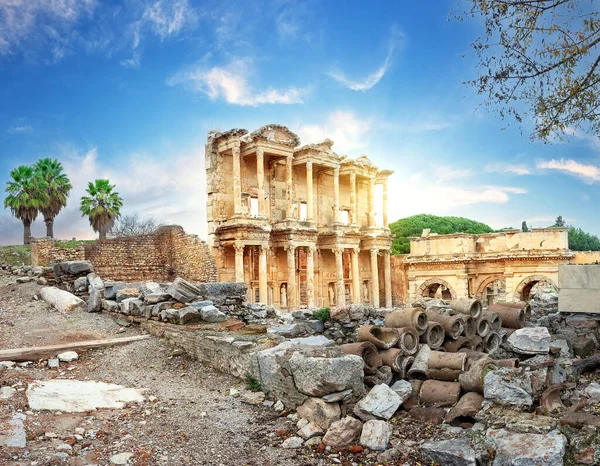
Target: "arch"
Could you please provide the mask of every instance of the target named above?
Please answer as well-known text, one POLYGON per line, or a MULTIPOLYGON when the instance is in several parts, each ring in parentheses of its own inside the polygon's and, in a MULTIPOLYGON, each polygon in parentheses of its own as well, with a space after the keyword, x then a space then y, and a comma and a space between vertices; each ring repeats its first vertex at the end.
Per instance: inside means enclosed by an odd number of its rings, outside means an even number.
POLYGON ((479 285, 476 292, 476 298, 481 300, 486 304, 492 304, 500 300, 505 300, 506 296, 506 281, 504 276, 500 275, 493 275, 483 280, 479 285), (496 292, 492 295, 489 294, 489 288, 495 284, 495 283, 499 283, 499 285, 496 292))
POLYGON ((442 289, 442 299, 455 299, 457 295, 453 288, 449 284, 448 282, 442 279, 437 278, 433 278, 427 280, 421 284, 418 290, 417 295, 419 297, 434 297, 438 290, 440 286, 444 287, 446 289, 442 289))
POLYGON ((549 278, 546 276, 537 274, 535 275, 531 275, 525 278, 520 282, 515 291, 514 295, 515 299, 522 301, 527 302, 531 299, 531 291, 533 287, 538 283, 546 283, 556 288, 557 288, 556 284, 549 278))

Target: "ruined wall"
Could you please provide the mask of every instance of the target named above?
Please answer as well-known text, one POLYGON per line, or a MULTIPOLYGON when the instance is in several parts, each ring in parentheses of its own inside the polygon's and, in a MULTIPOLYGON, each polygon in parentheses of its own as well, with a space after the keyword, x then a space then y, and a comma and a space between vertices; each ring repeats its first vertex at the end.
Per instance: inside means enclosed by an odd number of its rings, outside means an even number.
POLYGON ((392 255, 390 259, 391 264, 392 286, 392 301, 394 306, 406 303, 408 290, 407 273, 407 268, 404 261, 407 255, 392 255))
POLYGON ((63 246, 61 241, 52 239, 43 238, 39 239, 32 239, 30 245, 32 266, 49 266, 58 262, 74 260, 85 260, 85 252, 84 245, 79 245, 74 248, 67 248, 63 246))
POLYGON ((584 265, 564 264, 558 266, 558 275, 559 297, 558 307, 560 312, 581 312, 600 313, 600 307, 598 303, 600 300, 600 265, 594 264, 584 265))
POLYGON ((600 251, 574 251, 574 256, 569 262, 572 264, 590 264, 600 262, 600 251))

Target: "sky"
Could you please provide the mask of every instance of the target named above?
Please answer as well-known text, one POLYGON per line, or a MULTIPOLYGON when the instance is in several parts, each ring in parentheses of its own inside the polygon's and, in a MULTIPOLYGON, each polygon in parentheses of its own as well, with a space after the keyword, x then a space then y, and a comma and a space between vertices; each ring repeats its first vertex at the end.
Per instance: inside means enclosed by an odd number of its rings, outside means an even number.
MULTIPOLYGON (((594 208, 600 200, 600 139, 574 130, 565 140, 545 144, 531 141, 532 124, 519 125, 481 108, 482 98, 463 81, 476 77, 476 58, 468 45, 483 31, 480 23, 448 20, 455 0, 426 2, 274 0, 254 1, 130 0, 124 1, 74 0, 0 0, 0 187, 4 187, 12 169, 45 157, 60 159, 74 186, 67 206, 55 220, 55 237, 87 239, 97 236, 77 209, 88 182, 107 177, 124 199, 123 212, 181 225, 190 233, 206 237, 204 150, 208 130, 245 128, 251 131, 270 122, 286 125, 300 136, 303 145, 330 137, 338 154, 353 157, 366 154, 377 166, 395 171, 390 180, 390 220, 421 213, 463 216, 484 222, 495 228, 551 225, 559 214, 569 223, 600 236, 600 219, 594 208)), ((22 240, 22 223, 0 208, 0 244, 19 244, 22 240)), ((33 236, 42 237, 46 231, 41 216, 33 223, 33 236)))

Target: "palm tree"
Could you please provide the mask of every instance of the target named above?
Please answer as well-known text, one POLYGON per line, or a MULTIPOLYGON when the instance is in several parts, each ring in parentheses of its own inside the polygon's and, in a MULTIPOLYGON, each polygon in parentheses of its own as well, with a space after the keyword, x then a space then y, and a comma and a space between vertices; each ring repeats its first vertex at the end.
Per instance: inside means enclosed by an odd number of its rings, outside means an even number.
POLYGON ((24 230, 24 244, 29 244, 31 235, 31 224, 37 217, 40 208, 46 201, 46 194, 44 190, 44 182, 37 177, 32 167, 22 165, 12 170, 10 174, 11 179, 7 181, 7 185, 5 191, 7 195, 4 202, 4 207, 9 208, 14 216, 23 222, 24 230))
POLYGON ((69 178, 63 171, 62 163, 55 159, 45 158, 37 161, 33 167, 37 177, 43 181, 47 197, 46 202, 41 206, 39 210, 43 214, 46 225, 46 236, 53 239, 53 229, 54 219, 58 214, 62 208, 66 206, 68 196, 72 188, 69 178))
POLYGON ((89 195, 81 198, 81 202, 80 209, 83 216, 88 216, 90 224, 95 232, 99 232, 99 237, 100 241, 105 240, 108 229, 112 226, 115 220, 120 217, 120 209, 123 205, 123 201, 118 192, 114 191, 115 185, 111 185, 108 179, 96 179, 94 183, 89 182, 86 191, 89 195))

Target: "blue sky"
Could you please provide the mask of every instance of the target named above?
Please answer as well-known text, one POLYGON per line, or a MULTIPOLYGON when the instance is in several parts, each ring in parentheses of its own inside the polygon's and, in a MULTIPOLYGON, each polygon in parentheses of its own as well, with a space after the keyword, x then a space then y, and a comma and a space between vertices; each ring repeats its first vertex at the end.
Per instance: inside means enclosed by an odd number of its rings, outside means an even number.
MULTIPOLYGON (((55 235, 62 238, 91 238, 95 235, 76 207, 88 181, 107 176, 116 185, 125 202, 124 211, 183 225, 187 231, 205 236, 204 146, 208 130, 241 127, 251 130, 268 123, 286 124, 306 143, 331 138, 338 153, 353 156, 367 154, 379 167, 392 169, 390 219, 421 213, 464 216, 483 221, 496 228, 520 226, 523 220, 536 227, 549 226, 557 215, 590 232, 600 235, 600 220, 593 210, 600 197, 600 139, 573 131, 568 140, 547 144, 530 141, 531 124, 522 127, 478 108, 481 99, 461 82, 475 76, 475 59, 468 45, 482 30, 478 23, 447 21, 455 1, 417 2, 382 1, 371 3, 360 1, 327 2, 284 0, 249 1, 131 0, 126 2, 86 0, 13 0, 0 3, 0 185, 4 186, 11 168, 45 157, 59 158, 75 185, 68 207, 56 218, 55 235)), ((19 243, 23 226, 5 210, 0 212, 0 244, 19 243)), ((44 225, 41 218, 34 223, 33 236, 44 236, 44 225)))

